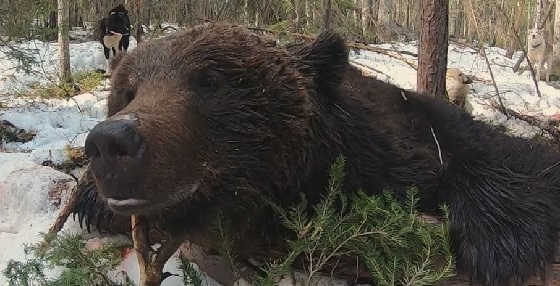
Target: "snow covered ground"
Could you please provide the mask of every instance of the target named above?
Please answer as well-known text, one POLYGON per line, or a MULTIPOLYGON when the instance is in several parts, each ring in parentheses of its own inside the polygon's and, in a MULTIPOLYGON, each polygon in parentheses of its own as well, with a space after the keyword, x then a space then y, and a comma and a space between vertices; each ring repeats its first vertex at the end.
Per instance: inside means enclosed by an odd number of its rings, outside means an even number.
MULTIPOLYGON (((108 92, 103 90, 107 83, 92 92, 77 96, 72 100, 31 98, 22 96, 30 84, 48 82, 56 74, 57 43, 44 43, 33 41, 23 45, 37 50, 36 58, 42 62, 30 76, 13 69, 16 62, 0 58, 0 120, 9 120, 14 126, 38 133, 32 141, 25 143, 6 143, 0 151, 0 269, 4 269, 9 259, 24 260, 22 244, 37 241, 39 232, 45 232, 53 221, 59 210, 60 202, 52 200, 53 196, 65 198, 64 194, 75 184, 70 176, 40 165, 45 161, 62 162, 65 158, 65 146, 82 146, 89 130, 105 117, 108 92)), ((540 81, 541 98, 537 97, 529 72, 514 74, 511 68, 521 53, 516 53, 513 59, 505 58, 505 51, 497 48, 488 48, 487 52, 500 90, 506 106, 521 113, 543 117, 560 114, 560 91, 540 81)), ((530 137, 537 134, 538 130, 519 120, 509 120, 488 104, 496 98, 492 84, 475 80, 471 87, 471 93, 467 99, 468 108, 476 118, 505 126, 514 135, 530 137)), ((351 60, 372 68, 372 74, 406 89, 416 89, 416 71, 401 60, 374 52, 361 51, 351 53, 351 60)), ((452 44, 449 49, 449 66, 459 68, 468 74, 484 80, 491 80, 485 61, 478 53, 470 48, 452 44)), ((106 68, 101 45, 95 41, 70 44, 72 70, 75 72, 106 68)), ((417 53, 417 43, 396 43, 376 46, 383 48, 417 53)), ((133 253, 121 264, 137 281, 138 271, 135 258, 133 253)), ((77 224, 70 219, 64 231, 79 231, 77 224)), ((182 285, 178 277, 166 279, 165 285, 182 285)), ((171 260, 165 268, 172 270, 177 264, 171 260)), ((408 55, 402 56, 415 64, 416 58, 408 55)), ((7 285, 5 280, 0 274, 0 286, 7 285)), ((131 39, 131 50, 137 42, 131 39)), ((216 284, 208 279, 208 285, 216 284)))
MULTIPOLYGON (((520 74, 513 73, 512 68, 521 56, 521 52, 515 53, 512 59, 505 57, 506 50, 492 47, 486 50, 496 82, 505 106, 522 114, 546 118, 559 113, 560 109, 560 90, 544 82, 539 82, 539 87, 542 97, 538 97, 532 78, 528 70, 520 74)), ((475 80, 471 85, 471 91, 467 97, 466 108, 475 118, 498 125, 502 125, 513 135, 530 138, 540 132, 538 128, 533 127, 522 121, 514 119, 507 119, 505 115, 495 110, 489 103, 497 100, 495 89, 491 83, 491 77, 485 60, 478 52, 469 47, 450 44, 448 55, 448 67, 460 68, 465 74, 475 76, 484 82, 475 80)), ((393 83, 404 89, 416 90, 416 70, 403 61, 381 54, 363 50, 358 53, 352 51, 350 59, 362 65, 374 68, 371 73, 379 79, 393 83)), ((375 45, 380 48, 417 53, 417 42, 402 43, 375 45)), ((417 58, 403 53, 402 57, 417 65, 417 58)), ((526 67, 525 60, 520 67, 526 67)))

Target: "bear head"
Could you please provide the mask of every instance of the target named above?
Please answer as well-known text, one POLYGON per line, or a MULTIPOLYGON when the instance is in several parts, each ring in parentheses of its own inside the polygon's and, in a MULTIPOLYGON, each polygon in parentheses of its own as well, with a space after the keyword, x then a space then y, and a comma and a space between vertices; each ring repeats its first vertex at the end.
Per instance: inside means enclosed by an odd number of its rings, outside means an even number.
POLYGON ((241 27, 224 24, 205 24, 192 29, 141 45, 121 59, 112 76, 112 93, 108 100, 108 119, 92 129, 86 140, 86 152, 91 160, 90 167, 98 192, 112 210, 119 214, 153 214, 177 205, 188 207, 191 202, 229 200, 238 196, 262 193, 280 198, 298 190, 312 160, 307 152, 316 143, 314 131, 321 99, 319 93, 327 97, 330 91, 336 89, 346 66, 348 54, 343 39, 331 33, 324 33, 314 41, 284 48, 241 27))

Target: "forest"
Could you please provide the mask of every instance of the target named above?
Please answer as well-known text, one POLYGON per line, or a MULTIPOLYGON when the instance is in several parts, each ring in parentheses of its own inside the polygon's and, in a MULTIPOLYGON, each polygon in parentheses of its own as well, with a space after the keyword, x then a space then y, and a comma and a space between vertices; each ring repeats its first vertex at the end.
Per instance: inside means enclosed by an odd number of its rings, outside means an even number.
MULTIPOLYGON (((558 248, 555 220, 560 213, 551 190, 558 190, 559 162, 553 160, 560 152, 560 0, 0 0, 0 285, 138 285, 142 286, 223 285, 388 285, 507 285, 500 275, 511 274, 511 285, 553 285, 559 281, 560 257, 544 251, 558 248), (361 74, 363 86, 374 86, 409 103, 419 98, 429 98, 435 107, 426 113, 400 123, 400 116, 383 115, 381 124, 398 129, 401 123, 409 133, 426 127, 426 134, 408 133, 398 140, 393 155, 406 157, 406 164, 392 170, 404 177, 437 178, 427 183, 467 189, 464 201, 439 205, 436 214, 422 211, 422 190, 410 185, 396 197, 386 190, 372 195, 360 189, 346 194, 345 184, 358 185, 344 180, 349 173, 354 180, 361 171, 345 165, 363 161, 358 154, 354 162, 338 156, 325 172, 321 196, 293 196, 293 205, 285 206, 266 199, 258 204, 275 215, 285 247, 264 253, 265 258, 240 260, 239 246, 252 244, 237 220, 257 221, 250 215, 228 215, 225 210, 240 201, 204 209, 208 232, 201 236, 212 248, 185 240, 186 234, 161 228, 164 215, 150 217, 142 215, 119 216, 108 211, 96 188, 91 154, 85 148, 92 132, 110 120, 111 111, 125 89, 127 104, 134 103, 136 88, 114 88, 120 62, 141 45, 196 27, 213 27, 219 31, 221 23, 229 23, 274 42, 275 49, 294 48, 294 58, 306 64, 297 67, 313 81, 326 78, 313 94, 327 91, 338 80, 339 62, 322 54, 316 57, 334 64, 315 68, 304 53, 325 35, 335 53, 342 44, 350 65, 361 74), (508 256, 506 263, 483 261, 470 277, 458 272, 469 257, 456 248, 458 228, 467 226, 480 231, 464 234, 486 248, 472 250, 472 257, 508 256), (108 31, 108 17, 126 14, 130 30, 108 31), (100 219, 108 219, 110 228, 126 228, 125 235, 110 235, 100 228, 100 219), (481 208, 458 219, 453 215, 479 203, 481 208), (491 142, 500 142, 507 155, 494 157, 503 150, 491 142), (467 139, 478 142, 489 146, 471 146, 467 139), (524 212, 507 218, 519 206, 524 212), (519 247, 497 253, 511 244, 519 247), (453 165, 454 160, 469 161, 462 165, 453 165), (472 163, 479 155, 484 164, 472 163), (447 121, 459 123, 456 131, 447 121), (417 162, 426 155, 426 166, 417 162)), ((369 116, 355 113, 378 108, 387 102, 372 100, 347 113, 343 100, 324 110, 339 116, 331 123, 369 116)), ((353 139, 342 132, 311 146, 363 146, 375 141, 370 138, 353 139)), ((235 196, 262 174, 249 168, 231 176, 240 181, 224 179, 227 184, 240 184, 235 196)), ((233 117, 231 130, 245 134, 258 129, 233 117)), ((215 91, 213 74, 203 71, 202 90, 215 91)), ((153 116, 166 115, 168 101, 151 105, 153 116)), ((276 110, 269 107, 248 111, 268 120, 276 110)), ((166 173, 146 163, 141 177, 166 173)), ((270 171, 265 175, 307 173, 305 168, 294 170, 270 171)), ((223 169, 212 169, 206 161, 201 163, 215 181, 223 169)), ((376 124, 353 121, 344 127, 366 129, 376 124)), ((256 154, 270 148, 263 141, 248 148, 256 154)), ((170 144, 153 158, 162 158, 181 144, 170 144)), ((286 160, 291 154, 270 154, 270 162, 286 160)), ((183 121, 171 126, 158 126, 156 132, 184 127, 183 121)), ((227 138, 222 144, 240 143, 230 150, 242 150, 241 140, 227 138)), ((147 91, 157 99, 168 87, 147 91)), ((218 114, 232 115, 232 111, 213 106, 218 114)), ((375 176, 376 180, 391 180, 393 173, 375 176)), ((117 160, 131 161, 121 149, 117 160)), ((364 172, 382 172, 365 164, 364 172)), ((262 100, 232 106, 240 109, 262 100)), ((179 210, 183 205, 172 205, 163 210, 179 210)), ((208 126, 219 126, 208 118, 208 126)), ((157 185, 168 186, 163 179, 157 185)), ((170 138, 184 138, 174 133, 170 138)))

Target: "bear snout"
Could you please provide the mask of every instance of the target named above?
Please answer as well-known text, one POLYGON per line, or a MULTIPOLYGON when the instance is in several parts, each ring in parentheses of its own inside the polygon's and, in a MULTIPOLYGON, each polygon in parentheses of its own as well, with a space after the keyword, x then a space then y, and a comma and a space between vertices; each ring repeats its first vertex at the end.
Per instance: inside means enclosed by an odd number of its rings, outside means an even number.
POLYGON ((138 121, 130 119, 110 119, 97 125, 90 131, 85 143, 85 151, 90 160, 90 168, 99 190, 108 201, 110 207, 115 211, 120 213, 131 211, 142 206, 147 202, 141 193, 137 192, 138 188, 142 183, 142 179, 147 163, 146 145, 145 141, 137 129, 138 121))
POLYGON ((110 160, 126 156, 140 159, 143 155, 142 149, 144 145, 144 141, 138 132, 136 131, 137 121, 130 119, 119 119, 115 120, 110 120, 102 122, 94 127, 86 138, 85 147, 86 155, 91 158, 98 156, 110 160))

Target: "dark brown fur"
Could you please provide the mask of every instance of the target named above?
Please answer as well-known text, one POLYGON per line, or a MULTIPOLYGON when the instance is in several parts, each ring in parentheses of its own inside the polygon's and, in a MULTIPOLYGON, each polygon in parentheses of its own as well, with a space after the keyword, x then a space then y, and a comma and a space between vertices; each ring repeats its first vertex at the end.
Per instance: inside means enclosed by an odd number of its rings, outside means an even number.
MULTIPOLYGON (((118 164, 127 164, 126 157, 111 169, 127 183, 111 191, 112 196, 141 198, 150 201, 151 205, 133 212, 165 220, 164 227, 188 230, 191 240, 211 249, 219 248, 219 241, 211 238, 211 224, 217 213, 222 213, 235 228, 235 250, 240 258, 282 250, 283 232, 269 208, 260 199, 265 196, 284 206, 294 205, 303 191, 312 203, 318 201, 325 190, 329 167, 340 153, 347 158, 345 190, 349 192, 361 188, 373 195, 388 187, 401 199, 410 185, 421 189, 421 210, 435 213, 442 202, 450 205, 452 242, 460 271, 470 274, 474 281, 489 285, 519 285, 551 260, 557 239, 559 171, 555 164, 560 160, 560 155, 527 140, 508 137, 443 101, 420 96, 374 79, 364 77, 347 63, 347 52, 343 39, 327 32, 310 44, 296 44, 281 48, 240 27, 220 24, 208 24, 140 46, 122 59, 112 77, 113 91, 109 99, 109 116, 136 115, 139 123, 137 131, 144 138, 147 149, 142 169, 126 172, 118 169, 118 164), (439 160, 436 138, 441 147, 443 161, 439 160), (195 192, 188 193, 194 183, 199 185, 195 192)), ((104 185, 97 181, 97 189, 93 186, 82 193, 82 203, 75 211, 91 223, 105 224, 108 217, 113 217, 104 200, 104 185)), ((95 157, 89 171, 100 177, 109 170, 95 166, 95 157)))

